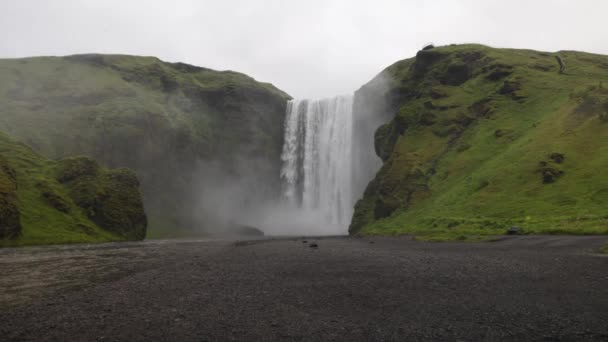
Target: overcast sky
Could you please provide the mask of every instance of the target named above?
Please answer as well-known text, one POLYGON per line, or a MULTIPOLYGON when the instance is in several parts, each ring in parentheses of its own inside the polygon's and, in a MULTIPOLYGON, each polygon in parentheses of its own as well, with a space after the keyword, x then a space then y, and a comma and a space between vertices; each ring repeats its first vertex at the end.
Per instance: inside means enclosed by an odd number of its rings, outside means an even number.
POLYGON ((180 61, 221 70, 229 69, 246 73, 259 80, 272 83, 296 97, 324 97, 352 92, 387 66, 398 60, 412 56, 426 43, 442 44, 476 42, 498 47, 530 48, 549 51, 568 49, 608 54, 608 28, 606 24, 608 0, 467 0, 455 1, 389 0, 355 1, 305 0, 299 1, 273 0, 199 0, 141 1, 125 0, 0 0, 0 58, 46 55, 61 55, 95 52, 152 55, 168 61, 180 61))

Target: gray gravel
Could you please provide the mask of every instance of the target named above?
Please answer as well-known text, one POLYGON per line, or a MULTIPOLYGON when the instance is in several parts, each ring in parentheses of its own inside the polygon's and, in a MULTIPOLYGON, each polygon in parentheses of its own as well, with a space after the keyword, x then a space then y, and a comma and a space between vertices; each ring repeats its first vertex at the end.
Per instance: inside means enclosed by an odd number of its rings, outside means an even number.
POLYGON ((243 241, 156 241, 85 246, 43 247, 0 250, 0 340, 63 341, 406 341, 608 341, 608 257, 594 254, 607 237, 516 236, 489 243, 424 243, 405 238, 325 238, 287 239, 243 241), (314 242, 319 248, 309 248, 314 242))

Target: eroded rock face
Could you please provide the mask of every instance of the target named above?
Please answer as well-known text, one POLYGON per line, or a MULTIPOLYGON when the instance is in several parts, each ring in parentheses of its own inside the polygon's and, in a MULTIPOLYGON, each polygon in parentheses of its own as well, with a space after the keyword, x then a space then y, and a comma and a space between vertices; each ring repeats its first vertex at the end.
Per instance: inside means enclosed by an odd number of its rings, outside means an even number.
POLYGON ((355 233, 368 223, 391 216, 395 212, 431 195, 427 182, 434 174, 433 160, 441 155, 441 150, 429 155, 401 152, 400 147, 408 138, 409 130, 420 130, 423 126, 439 138, 455 141, 478 117, 487 117, 492 113, 491 99, 479 100, 473 103, 442 105, 434 103, 450 97, 449 87, 457 87, 467 82, 475 76, 492 72, 496 69, 487 67, 493 60, 481 52, 465 50, 453 53, 446 53, 438 49, 418 51, 415 59, 402 61, 390 67, 358 92, 366 95, 370 103, 382 103, 378 108, 378 115, 393 114, 392 120, 380 126, 375 132, 374 143, 376 153, 381 159, 383 163, 374 180, 367 185, 363 199, 357 202, 349 231, 355 233), (383 77, 387 88, 382 89, 378 84, 383 77), (425 164, 431 164, 428 170, 420 167, 425 164), (411 108, 404 104, 412 103, 411 108))

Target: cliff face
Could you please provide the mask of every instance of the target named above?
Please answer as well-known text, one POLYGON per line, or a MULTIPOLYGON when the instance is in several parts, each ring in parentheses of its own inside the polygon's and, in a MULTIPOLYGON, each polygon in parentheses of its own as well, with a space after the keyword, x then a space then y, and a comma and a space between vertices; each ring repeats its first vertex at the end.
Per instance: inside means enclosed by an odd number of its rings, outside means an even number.
POLYGON ((139 183, 134 173, 126 169, 109 170, 101 167, 93 160, 85 157, 79 157, 53 161, 44 158, 23 144, 18 142, 0 133, 0 246, 84 242, 94 242, 143 239, 146 234, 147 221, 139 188, 139 183))
POLYGON ((375 149, 384 164, 366 189, 364 196, 356 205, 349 232, 365 234, 436 233, 457 234, 492 234, 514 225, 522 226, 526 231, 591 233, 607 232, 605 207, 608 203, 608 174, 600 171, 608 166, 608 57, 579 52, 558 52, 566 66, 565 72, 560 74, 556 54, 525 50, 497 49, 476 45, 463 45, 435 48, 419 52, 416 57, 395 63, 359 91, 362 97, 371 98, 378 115, 392 114, 392 119, 375 132, 375 149))
MULTIPOLYGON (((269 84, 260 83, 245 75, 229 71, 221 72, 180 63, 165 63, 155 58, 114 55, 78 55, 65 57, 47 57, 7 60, 0 60, 0 129, 27 144, 45 156, 59 158, 84 154, 109 167, 127 167, 136 171, 141 181, 152 236, 179 235, 190 229, 202 230, 212 213, 205 212, 205 202, 214 202, 212 198, 201 199, 201 193, 213 193, 216 179, 248 179, 248 185, 255 184, 264 197, 278 191, 271 182, 278 178, 282 143, 282 128, 287 95, 269 84)), ((253 199, 245 199, 247 205, 253 199)))

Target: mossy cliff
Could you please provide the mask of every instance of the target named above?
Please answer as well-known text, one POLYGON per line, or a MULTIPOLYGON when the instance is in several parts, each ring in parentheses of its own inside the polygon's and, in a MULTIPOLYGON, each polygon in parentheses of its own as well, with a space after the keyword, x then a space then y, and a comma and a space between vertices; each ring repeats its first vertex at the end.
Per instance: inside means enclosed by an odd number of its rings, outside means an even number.
POLYGON ((137 179, 133 171, 125 169, 108 170, 99 166, 94 160, 84 157, 78 157, 52 161, 41 156, 25 145, 15 141, 4 134, 0 134, 0 246, 85 242, 94 242, 144 239, 146 232, 147 221, 137 179))
POLYGON ((501 234, 510 226, 521 226, 524 232, 566 233, 608 233, 608 132, 608 56, 569 51, 549 53, 528 50, 496 49, 478 45, 455 45, 419 51, 416 57, 395 63, 356 93, 357 97, 373 99, 378 114, 391 113, 392 119, 375 132, 375 150, 384 163, 356 205, 350 232, 354 234, 430 234, 467 235, 501 234), (560 55, 567 69, 561 74, 555 55, 560 55))
POLYGON ((270 181, 279 175, 283 119, 288 95, 269 84, 261 83, 245 75, 229 71, 221 72, 180 63, 167 63, 152 57, 92 54, 63 57, 44 57, 0 60, 0 130, 24 142, 38 152, 50 158, 63 158, 75 155, 88 155, 107 167, 127 167, 136 171, 141 181, 152 233, 156 236, 187 234, 183 230, 204 228, 200 220, 208 213, 202 213, 197 200, 201 192, 199 185, 203 171, 213 164, 219 174, 270 181))

